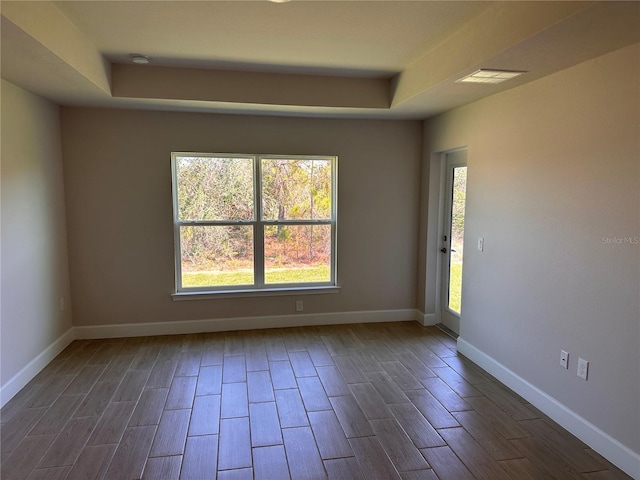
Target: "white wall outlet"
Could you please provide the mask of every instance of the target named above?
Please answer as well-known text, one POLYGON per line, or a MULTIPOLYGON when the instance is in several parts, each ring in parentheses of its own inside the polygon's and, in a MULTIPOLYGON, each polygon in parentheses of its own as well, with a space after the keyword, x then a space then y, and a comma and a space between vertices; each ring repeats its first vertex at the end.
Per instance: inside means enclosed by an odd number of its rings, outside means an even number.
POLYGON ((296 300, 295 305, 295 310, 298 312, 302 312, 304 309, 304 305, 303 300, 296 300))
POLYGON ((65 299, 64 297, 60 297, 59 301, 59 305, 60 311, 64 311, 65 309, 65 299))
POLYGON ((581 358, 578 359, 577 375, 585 380, 587 380, 588 374, 588 367, 589 363, 588 361, 581 358))
POLYGON ((478 237, 478 243, 477 245, 478 251, 482 252, 484 248, 484 237, 478 237))
POLYGON ((568 369, 569 353, 561 349, 560 364, 563 368, 568 369))

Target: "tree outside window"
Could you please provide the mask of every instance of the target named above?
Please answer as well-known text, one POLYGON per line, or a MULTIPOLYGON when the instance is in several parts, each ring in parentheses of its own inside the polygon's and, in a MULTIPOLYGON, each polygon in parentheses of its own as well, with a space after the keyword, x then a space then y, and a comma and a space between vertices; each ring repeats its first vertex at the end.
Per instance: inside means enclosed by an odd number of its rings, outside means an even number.
POLYGON ((174 153, 172 157, 176 256, 176 291, 245 289, 321 285, 335 285, 336 181, 337 158, 333 157, 246 155, 233 155, 174 153))

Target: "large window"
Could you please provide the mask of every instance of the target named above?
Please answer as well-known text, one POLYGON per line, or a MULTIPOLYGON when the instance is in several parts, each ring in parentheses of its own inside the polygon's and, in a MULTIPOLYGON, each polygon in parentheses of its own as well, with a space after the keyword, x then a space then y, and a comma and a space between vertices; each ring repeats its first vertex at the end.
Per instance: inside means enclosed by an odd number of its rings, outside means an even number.
POLYGON ((336 286, 336 263, 337 161, 336 157, 216 154, 200 153, 172 153, 176 280, 176 292, 237 291, 332 286, 336 286))

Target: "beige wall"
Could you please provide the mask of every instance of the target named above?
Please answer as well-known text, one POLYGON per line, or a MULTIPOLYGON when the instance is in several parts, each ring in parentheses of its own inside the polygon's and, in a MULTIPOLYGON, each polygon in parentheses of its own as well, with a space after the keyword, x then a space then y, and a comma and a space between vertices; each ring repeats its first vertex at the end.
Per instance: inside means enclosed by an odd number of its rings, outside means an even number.
POLYGON ((295 299, 304 299, 306 313, 415 309, 415 296, 419 178, 422 138, 421 122, 306 119, 275 117, 230 116, 184 113, 62 108, 62 128, 71 276, 74 295, 74 324, 80 326, 209 319, 269 315, 293 314, 295 299), (170 295, 174 288, 173 244, 170 163, 170 151, 184 151, 339 155, 338 256, 339 293, 298 297, 239 298, 173 302, 170 295))
POLYGON ((634 45, 537 81, 441 115, 429 121, 425 131, 428 153, 468 144, 468 187, 465 255, 461 337, 635 452, 640 452, 640 244, 640 132, 639 45, 634 45), (588 382, 576 376, 578 356, 590 361, 588 382), (560 349, 570 351, 570 365, 567 371, 559 366, 560 349), (478 236, 486 238, 482 254, 475 247, 478 236))
POLYGON ((72 326, 70 303, 62 163, 61 154, 59 108, 3 80, 1 86, 2 101, 1 106, 1 247, 1 382, 3 386, 72 326), (62 296, 66 301, 66 309, 61 312, 59 301, 62 296))

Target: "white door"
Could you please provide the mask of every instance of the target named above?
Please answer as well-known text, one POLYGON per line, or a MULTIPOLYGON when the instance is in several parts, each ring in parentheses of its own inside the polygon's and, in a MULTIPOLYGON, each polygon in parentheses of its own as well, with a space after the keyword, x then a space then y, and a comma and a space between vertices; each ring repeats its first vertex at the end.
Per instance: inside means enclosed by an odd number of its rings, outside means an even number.
POLYGON ((440 251, 441 255, 441 296, 440 300, 441 310, 441 323, 455 333, 459 334, 462 292, 462 282, 464 226, 467 176, 467 150, 457 150, 445 154, 444 159, 445 174, 444 179, 444 222, 442 231, 440 251))

